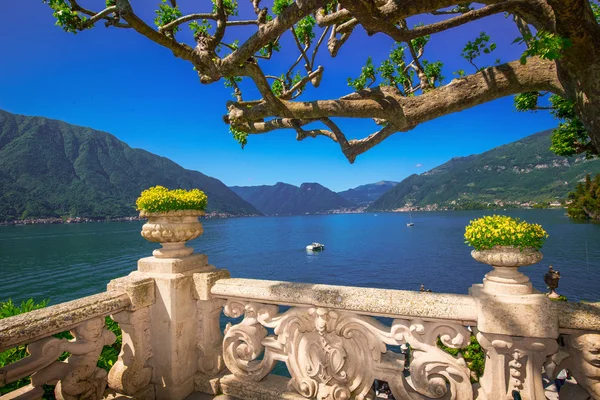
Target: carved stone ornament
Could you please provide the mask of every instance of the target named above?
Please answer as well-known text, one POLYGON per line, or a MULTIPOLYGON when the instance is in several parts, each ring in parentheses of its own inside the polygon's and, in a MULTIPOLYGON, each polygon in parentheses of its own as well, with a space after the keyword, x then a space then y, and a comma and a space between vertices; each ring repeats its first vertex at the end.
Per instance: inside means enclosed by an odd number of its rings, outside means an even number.
POLYGON ((416 399, 437 398, 467 400, 473 399, 473 391, 464 359, 451 356, 436 346, 438 336, 445 345, 454 348, 467 346, 470 336, 469 331, 463 326, 450 322, 427 322, 395 319, 390 328, 371 318, 347 312, 314 307, 295 307, 279 315, 277 306, 244 301, 228 300, 224 308, 225 315, 235 318, 245 316, 239 324, 227 326, 223 343, 224 359, 227 368, 238 378, 254 381, 259 381, 269 374, 277 361, 285 362, 292 378, 290 384, 298 393, 308 398, 339 400, 354 399, 374 399, 374 394, 371 389, 374 379, 387 380, 396 399, 416 399), (389 350, 386 346, 397 346, 408 344, 413 355, 409 368, 410 382, 404 377, 405 355, 389 350), (268 335, 267 328, 274 330, 274 335, 268 335))
POLYGON ((94 318, 81 324, 71 331, 74 339, 70 341, 65 339, 47 338, 34 343, 28 346, 29 356, 15 363, 0 369, 0 374, 8 377, 4 383, 9 383, 24 377, 31 375, 31 384, 19 390, 26 398, 40 398, 44 384, 56 384, 55 395, 58 400, 102 400, 107 383, 107 372, 96 366, 103 346, 113 344, 117 337, 111 332, 104 329, 104 318, 94 318), (55 360, 65 351, 71 353, 70 357, 64 362, 55 360))
POLYGON ((185 243, 198 237, 203 234, 203 228, 201 223, 199 222, 198 217, 204 215, 204 211, 198 210, 180 210, 174 211, 149 213, 142 210, 139 217, 148 217, 148 222, 142 226, 141 234, 146 240, 162 244, 162 249, 154 250, 153 255, 158 258, 171 258, 188 256, 193 253, 193 248, 185 246, 185 243))
POLYGON ((549 298, 560 298, 560 295, 556 293, 556 289, 557 289, 559 285, 559 281, 561 277, 559 271, 553 269, 553 266, 549 266, 548 272, 544 276, 544 281, 550 290, 548 294, 549 298))
POLYGON ((569 370, 577 382, 578 386, 572 385, 565 385, 564 388, 568 390, 574 390, 570 398, 578 400, 587 396, 580 397, 575 393, 585 391, 593 399, 600 399, 600 334, 596 333, 585 332, 583 333, 573 334, 564 336, 566 344, 564 349, 568 354, 555 370, 556 373, 565 368, 569 370))

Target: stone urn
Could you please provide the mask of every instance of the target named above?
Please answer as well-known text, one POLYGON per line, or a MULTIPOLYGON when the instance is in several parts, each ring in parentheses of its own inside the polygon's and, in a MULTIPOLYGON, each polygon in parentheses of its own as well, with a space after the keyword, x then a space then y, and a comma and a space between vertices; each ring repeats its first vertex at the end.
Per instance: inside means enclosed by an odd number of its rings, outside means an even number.
POLYGON ((152 252, 155 258, 177 258, 189 256, 193 253, 193 248, 186 246, 186 242, 194 239, 203 234, 203 228, 198 218, 206 213, 201 210, 180 210, 164 212, 147 212, 142 210, 139 216, 148 218, 148 222, 142 226, 141 234, 147 241, 160 243, 163 247, 152 252))
POLYGON ((508 246, 495 246, 494 248, 486 250, 474 250, 470 253, 474 259, 485 264, 490 265, 495 269, 485 275, 483 289, 489 292, 519 295, 526 294, 531 294, 533 291, 531 283, 528 277, 519 271, 519 267, 527 266, 535 264, 541 261, 543 257, 542 253, 532 248, 526 248, 520 249, 516 247, 508 246))

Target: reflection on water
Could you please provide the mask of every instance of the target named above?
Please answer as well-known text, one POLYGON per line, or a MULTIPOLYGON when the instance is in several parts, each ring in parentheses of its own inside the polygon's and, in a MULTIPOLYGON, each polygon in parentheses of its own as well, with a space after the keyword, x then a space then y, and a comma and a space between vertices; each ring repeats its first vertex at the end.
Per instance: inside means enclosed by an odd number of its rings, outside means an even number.
MULTIPOLYGON (((397 289, 418 290, 421 283, 435 292, 465 293, 473 283, 479 283, 490 267, 476 262, 470 256, 470 248, 463 243, 464 228, 471 220, 489 212, 475 211, 416 212, 411 215, 415 226, 406 227, 407 214, 400 213, 359 214, 285 217, 261 217, 215 220, 204 220, 205 234, 191 243, 197 251, 208 254, 211 264, 228 270, 236 277, 397 289), (305 246, 315 240, 325 243, 327 247, 323 252, 306 253, 305 246)), ((110 280, 135 270, 138 258, 149 256, 156 245, 145 241, 140 235, 141 222, 114 222, 76 225, 40 225, 0 227, 0 299, 50 298, 52 304, 103 291, 110 280)), ((572 300, 600 301, 600 224, 576 223, 563 216, 564 210, 508 210, 500 212, 542 224, 551 235, 543 249, 544 259, 541 263, 523 269, 538 290, 545 291, 543 276, 550 264, 560 271, 562 277, 558 291, 572 300)))

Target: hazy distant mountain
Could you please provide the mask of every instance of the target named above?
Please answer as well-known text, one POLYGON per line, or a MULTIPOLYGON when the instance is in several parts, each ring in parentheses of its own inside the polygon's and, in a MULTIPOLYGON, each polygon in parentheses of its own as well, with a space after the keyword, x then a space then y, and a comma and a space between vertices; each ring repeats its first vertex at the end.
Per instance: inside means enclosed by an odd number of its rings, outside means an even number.
POLYGON ((270 186, 266 185, 260 186, 235 186, 231 187, 232 190, 255 207, 261 212, 267 215, 293 215, 319 213, 352 206, 352 204, 336 193, 328 189, 317 183, 303 183, 300 187, 280 182, 275 185, 270 186))
POLYGON ((208 196, 208 210, 235 214, 261 214, 254 207, 238 196, 218 180, 196 171, 187 170, 166 158, 158 156, 140 149, 133 149, 110 134, 48 118, 17 115, 0 110, 0 220, 45 217, 76 216, 83 217, 115 217, 136 215, 135 202, 141 191, 155 185, 161 185, 171 188, 201 188, 208 196))
POLYGON ((418 206, 431 205, 458 205, 469 202, 520 201, 554 201, 557 197, 564 198, 587 173, 600 173, 600 159, 586 160, 583 156, 568 158, 558 156, 549 150, 551 131, 544 131, 519 140, 493 149, 481 154, 455 158, 442 165, 420 175, 413 174, 394 187, 369 206, 368 211, 391 210, 410 204, 418 206))
POLYGON ((360 206, 368 205, 376 200, 398 183, 399 182, 387 181, 382 181, 374 183, 362 185, 355 188, 340 192, 337 193, 350 202, 360 206))

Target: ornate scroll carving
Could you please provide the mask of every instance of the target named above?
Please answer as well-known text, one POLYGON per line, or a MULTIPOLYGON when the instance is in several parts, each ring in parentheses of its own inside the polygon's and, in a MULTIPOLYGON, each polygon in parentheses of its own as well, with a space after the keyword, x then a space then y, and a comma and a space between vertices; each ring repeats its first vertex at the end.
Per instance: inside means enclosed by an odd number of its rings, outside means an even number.
POLYGON ((410 364, 409 370, 413 387, 406 385, 390 385, 395 398, 421 398, 416 392, 430 398, 467 399, 473 399, 473 390, 470 381, 470 372, 463 358, 455 358, 437 347, 438 336, 444 345, 453 348, 462 348, 469 344, 470 333, 463 325, 441 321, 437 322, 409 321, 396 319, 393 323, 391 329, 392 336, 398 344, 408 343, 413 353, 413 359, 410 364))
POLYGON ((419 399, 429 398, 472 399, 473 393, 469 378, 469 371, 463 359, 453 357, 436 347, 438 336, 446 345, 456 348, 468 344, 469 333, 464 327, 451 323, 395 320, 390 328, 371 318, 347 312, 314 307, 296 307, 278 315, 278 307, 250 302, 246 303, 230 300, 225 306, 225 314, 232 317, 245 316, 241 323, 226 328, 224 343, 224 360, 230 371, 239 378, 257 381, 266 376, 273 368, 275 361, 285 361, 292 377, 290 382, 294 389, 304 397, 335 400, 356 399, 373 399, 371 388, 374 379, 387 380, 396 398, 419 399), (409 343, 415 357, 410 366, 411 384, 404 376, 404 355, 387 350, 387 345, 397 346, 409 343), (274 335, 268 335, 267 327, 274 330, 274 335), (257 360, 262 353, 262 360, 257 360))
POLYGON ((122 347, 117 361, 111 369, 108 378, 109 387, 120 394, 133 395, 140 390, 147 386, 150 382, 153 368, 146 366, 147 360, 151 357, 152 353, 150 341, 150 336, 149 323, 150 319, 148 307, 134 311, 124 311, 113 316, 113 319, 118 322, 122 332, 122 347))
POLYGON ((265 352, 263 359, 258 362, 257 357, 264 352, 263 340, 267 335, 267 330, 261 325, 261 321, 270 320, 278 311, 278 307, 256 303, 249 303, 245 304, 228 300, 224 307, 224 314, 235 319, 244 315, 242 322, 234 326, 227 324, 223 343, 223 356, 227 368, 236 376, 255 381, 259 381, 271 372, 276 362, 273 351, 265 352))
MULTIPOLYGON (((580 398, 586 398, 588 394, 594 399, 600 399, 600 334, 596 333, 585 332, 571 335, 564 335, 566 355, 563 353, 564 360, 561 361, 555 371, 557 373, 565 368, 569 370, 579 385, 565 385, 564 388, 567 398, 579 399, 580 398), (583 392, 585 389, 586 394, 576 392, 583 392)), ((561 397, 564 391, 561 388, 561 397)))
POLYGON ((542 369, 547 357, 557 351, 558 345, 556 339, 515 337, 505 335, 484 333, 478 332, 477 338, 482 347, 486 350, 487 355, 484 374, 480 381, 481 387, 478 398, 491 400, 501 398, 512 398, 513 389, 518 391, 523 399, 544 399, 545 397, 542 379, 542 369))
POLYGON ((35 393, 43 393, 42 384, 56 383, 55 395, 58 400, 74 400, 78 399, 93 400, 101 400, 107 383, 107 372, 96 365, 103 346, 112 344, 117 339, 113 333, 104 329, 104 318, 94 318, 79 325, 71 332, 74 337, 70 342, 64 339, 46 338, 28 346, 29 357, 3 368, 1 374, 7 376, 6 384, 31 374, 31 385, 21 391, 28 394, 28 398, 35 398, 35 393), (55 361, 64 351, 72 353, 66 362, 55 361))

